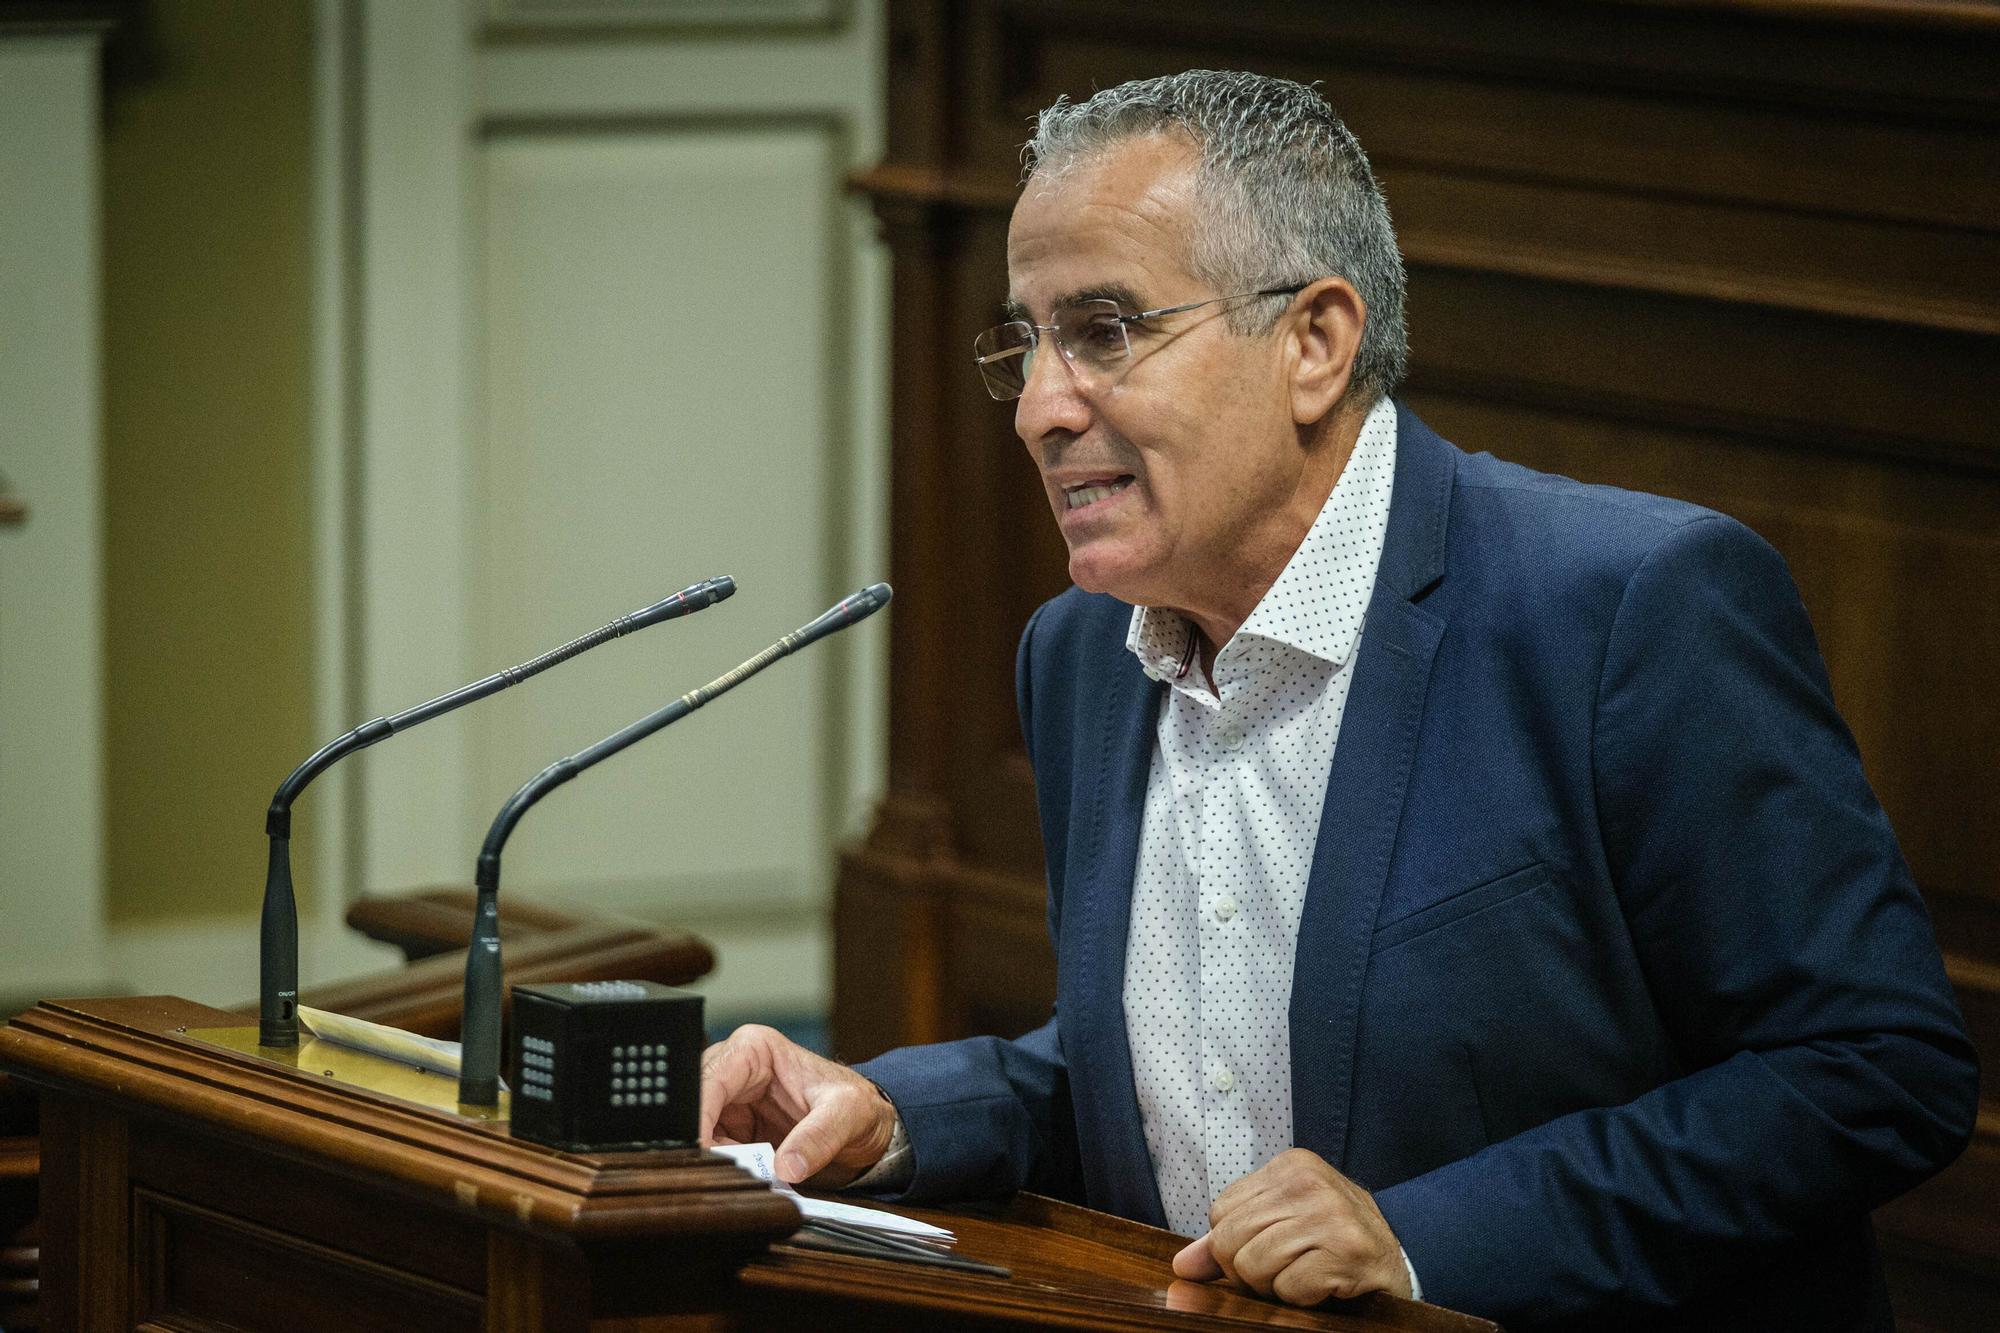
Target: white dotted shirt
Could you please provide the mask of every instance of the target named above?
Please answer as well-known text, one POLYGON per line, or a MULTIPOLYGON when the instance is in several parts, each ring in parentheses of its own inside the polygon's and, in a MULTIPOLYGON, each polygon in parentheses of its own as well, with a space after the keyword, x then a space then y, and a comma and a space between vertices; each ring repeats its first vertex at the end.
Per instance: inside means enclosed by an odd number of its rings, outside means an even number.
POLYGON ((1210 1204, 1225 1187, 1293 1146, 1289 1009, 1299 926, 1335 747, 1387 527, 1396 452, 1396 409, 1386 397, 1368 414, 1351 458, 1290 563, 1214 660, 1213 691, 1203 679, 1191 625, 1178 613, 1140 606, 1133 614, 1127 642, 1150 676, 1170 683, 1157 724, 1130 915, 1123 1002, 1143 1127, 1169 1228, 1192 1237, 1207 1232, 1210 1204))

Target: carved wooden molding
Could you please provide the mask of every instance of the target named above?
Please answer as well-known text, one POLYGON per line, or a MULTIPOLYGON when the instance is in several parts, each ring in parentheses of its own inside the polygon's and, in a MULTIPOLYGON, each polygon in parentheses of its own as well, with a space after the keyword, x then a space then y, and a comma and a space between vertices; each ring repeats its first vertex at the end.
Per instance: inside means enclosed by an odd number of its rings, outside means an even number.
POLYGON ((238 1016, 170 996, 41 1003, 0 1030, 0 1063, 34 1085, 103 1106, 170 1118, 221 1134, 253 1136, 262 1147, 284 1150, 346 1175, 394 1183, 482 1218, 582 1242, 673 1235, 754 1249, 797 1227, 797 1210, 727 1159, 696 1149, 594 1156, 562 1153, 514 1139, 488 1123, 469 1121, 199 1043, 187 1031, 236 1024, 238 1016))

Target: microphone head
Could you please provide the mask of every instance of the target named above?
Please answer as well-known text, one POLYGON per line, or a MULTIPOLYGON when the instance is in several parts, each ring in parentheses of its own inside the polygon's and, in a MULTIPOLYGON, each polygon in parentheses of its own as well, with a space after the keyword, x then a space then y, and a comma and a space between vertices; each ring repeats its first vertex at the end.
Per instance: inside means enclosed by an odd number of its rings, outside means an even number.
POLYGON ((893 595, 890 584, 879 582, 855 592, 795 633, 793 651, 857 623, 878 611, 889 603, 893 595))
POLYGON ((888 604, 894 595, 890 585, 885 582, 877 582, 856 592, 843 602, 842 606, 853 604, 861 604, 854 614, 854 619, 858 620, 872 614, 888 604))
POLYGON ((661 601, 633 613, 627 618, 634 628, 642 628, 704 609, 733 595, 736 590, 736 583, 731 576, 718 576, 693 585, 661 601))

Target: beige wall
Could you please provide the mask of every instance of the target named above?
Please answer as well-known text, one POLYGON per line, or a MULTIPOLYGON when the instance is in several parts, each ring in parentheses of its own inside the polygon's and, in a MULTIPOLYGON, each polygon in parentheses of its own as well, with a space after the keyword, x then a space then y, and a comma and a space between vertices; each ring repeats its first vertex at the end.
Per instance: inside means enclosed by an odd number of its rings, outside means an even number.
MULTIPOLYGON (((853 2, 832 23, 690 24, 675 0, 640 5, 659 21, 607 30, 519 27, 499 0, 159 0, 146 6, 146 67, 109 89, 99 131, 85 45, 72 63, 75 195, 104 218, 37 232, 78 237, 75 294, 60 297, 90 349, 40 377, 91 409, 71 452, 93 467, 86 487, 0 455, 38 515, 0 554, 0 570, 30 579, 66 494, 80 516, 68 607, 90 668, 1 716, 0 760, 38 731, 88 762, 88 836, 16 813, 17 846, 79 849, 72 931, 0 952, 0 995, 172 991, 223 1004, 254 994, 264 806, 288 769, 340 727, 420 701, 713 572, 738 574, 745 591, 693 628, 659 630, 341 765, 300 802, 301 977, 309 985, 390 965, 338 921, 349 897, 466 878, 497 799, 532 771, 724 669, 886 568, 886 270, 871 216, 841 180, 881 154, 882 5, 853 2), (783 312, 781 363, 742 352, 770 345, 769 312, 783 312)), ((713 940, 723 961, 709 988, 713 1014, 808 1010, 824 1002, 833 844, 861 829, 881 783, 886 616, 796 662, 550 804, 511 846, 509 888, 525 896, 677 922, 713 940), (673 835, 691 815, 709 834, 691 845, 673 835)), ((0 868, 0 921, 54 921, 30 896, 57 878, 18 857, 0 868)), ((53 137, 18 102, 0 106, 0 147, 53 137)), ((76 810, 42 764, 30 778, 54 809, 76 810)))
MULTIPOLYGON (((104 400, 107 914, 114 924, 254 912, 261 893, 264 848, 260 815, 279 779, 311 749, 312 591, 310 556, 311 11, 303 0, 155 0, 152 15, 153 68, 110 90, 104 141, 104 400)), ((312 837, 312 820, 301 802, 301 841, 312 837)))

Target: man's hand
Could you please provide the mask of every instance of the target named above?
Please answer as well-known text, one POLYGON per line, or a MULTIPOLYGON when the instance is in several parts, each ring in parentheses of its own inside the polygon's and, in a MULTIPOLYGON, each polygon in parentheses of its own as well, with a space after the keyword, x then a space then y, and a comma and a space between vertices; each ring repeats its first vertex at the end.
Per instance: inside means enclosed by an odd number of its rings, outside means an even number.
POLYGON ((1184 1279, 1207 1280, 1225 1275, 1257 1292, 1295 1305, 1312 1306, 1331 1298, 1352 1298, 1379 1289, 1407 1299, 1412 1294, 1400 1246, 1370 1194, 1309 1151, 1294 1148, 1227 1187, 1211 1206, 1211 1232, 1183 1248, 1173 1260, 1173 1272, 1184 1279))
POLYGON ((699 1132, 702 1145, 772 1141, 777 1144, 775 1168, 781 1180, 837 1190, 865 1173, 886 1152, 895 1126, 895 1110, 873 1084, 848 1068, 807 1051, 771 1028, 747 1024, 705 1051, 703 1059, 699 1132))

